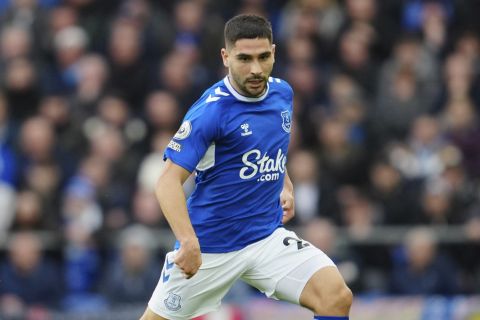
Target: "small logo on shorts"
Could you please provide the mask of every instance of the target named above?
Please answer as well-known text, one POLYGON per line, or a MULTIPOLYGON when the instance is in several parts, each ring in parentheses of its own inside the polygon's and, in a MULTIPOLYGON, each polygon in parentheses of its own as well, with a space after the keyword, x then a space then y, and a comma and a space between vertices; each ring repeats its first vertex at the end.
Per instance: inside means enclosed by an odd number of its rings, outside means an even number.
POLYGON ((181 307, 180 300, 181 302, 181 297, 171 292, 168 295, 168 296, 164 301, 166 308, 170 310, 171 311, 178 311, 181 307))
POLYGON ((292 242, 297 244, 297 249, 300 250, 311 245, 307 242, 301 239, 299 239, 292 237, 286 237, 285 239, 284 237, 283 243, 285 246, 289 246, 291 243, 292 242))

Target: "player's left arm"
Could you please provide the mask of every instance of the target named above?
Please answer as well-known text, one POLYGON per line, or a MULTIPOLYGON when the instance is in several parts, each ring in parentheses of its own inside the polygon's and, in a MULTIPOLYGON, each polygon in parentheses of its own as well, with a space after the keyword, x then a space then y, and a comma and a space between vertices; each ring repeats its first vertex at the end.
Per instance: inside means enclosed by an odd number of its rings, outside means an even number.
POLYGON ((285 174, 283 189, 280 195, 280 202, 282 206, 283 212, 283 216, 282 221, 283 225, 293 218, 295 214, 294 207, 295 207, 294 196, 293 185, 291 180, 289 176, 287 171, 285 174))

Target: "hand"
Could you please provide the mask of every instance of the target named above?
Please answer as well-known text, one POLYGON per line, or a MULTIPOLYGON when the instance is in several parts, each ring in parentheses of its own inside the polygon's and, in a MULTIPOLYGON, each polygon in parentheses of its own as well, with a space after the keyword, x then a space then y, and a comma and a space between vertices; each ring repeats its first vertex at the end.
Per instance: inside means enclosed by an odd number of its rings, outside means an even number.
POLYGON ((286 223, 293 218, 295 214, 294 209, 294 197, 292 192, 284 189, 281 193, 280 196, 280 202, 283 210, 283 214, 282 223, 284 224, 286 223))
POLYGON ((180 249, 176 254, 174 259, 174 263, 179 267, 186 278, 189 279, 195 275, 199 269, 202 263, 200 247, 198 239, 194 238, 195 239, 190 239, 180 242, 180 249))

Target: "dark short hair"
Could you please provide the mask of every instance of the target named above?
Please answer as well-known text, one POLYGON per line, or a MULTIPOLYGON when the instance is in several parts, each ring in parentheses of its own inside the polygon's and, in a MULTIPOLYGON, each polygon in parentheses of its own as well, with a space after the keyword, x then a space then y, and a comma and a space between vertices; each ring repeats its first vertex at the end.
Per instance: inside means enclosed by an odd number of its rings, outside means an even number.
POLYGON ((268 39, 271 44, 273 40, 272 33, 272 28, 270 22, 262 16, 250 14, 242 14, 236 16, 232 18, 226 22, 224 31, 225 43, 226 46, 230 45, 233 46, 237 40, 242 39, 247 39, 264 38, 268 39))

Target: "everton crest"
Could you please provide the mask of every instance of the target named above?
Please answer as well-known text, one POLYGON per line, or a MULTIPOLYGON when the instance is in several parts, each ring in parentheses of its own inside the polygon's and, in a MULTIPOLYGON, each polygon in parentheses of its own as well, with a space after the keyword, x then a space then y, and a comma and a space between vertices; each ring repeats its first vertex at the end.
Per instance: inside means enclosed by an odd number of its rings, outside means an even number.
POLYGON ((166 308, 172 311, 176 311, 180 309, 181 307, 180 300, 181 302, 181 297, 171 292, 168 295, 168 296, 164 301, 166 308))
POLYGON ((291 129, 291 116, 289 111, 283 111, 281 112, 282 120, 282 127, 285 132, 290 133, 291 129))

